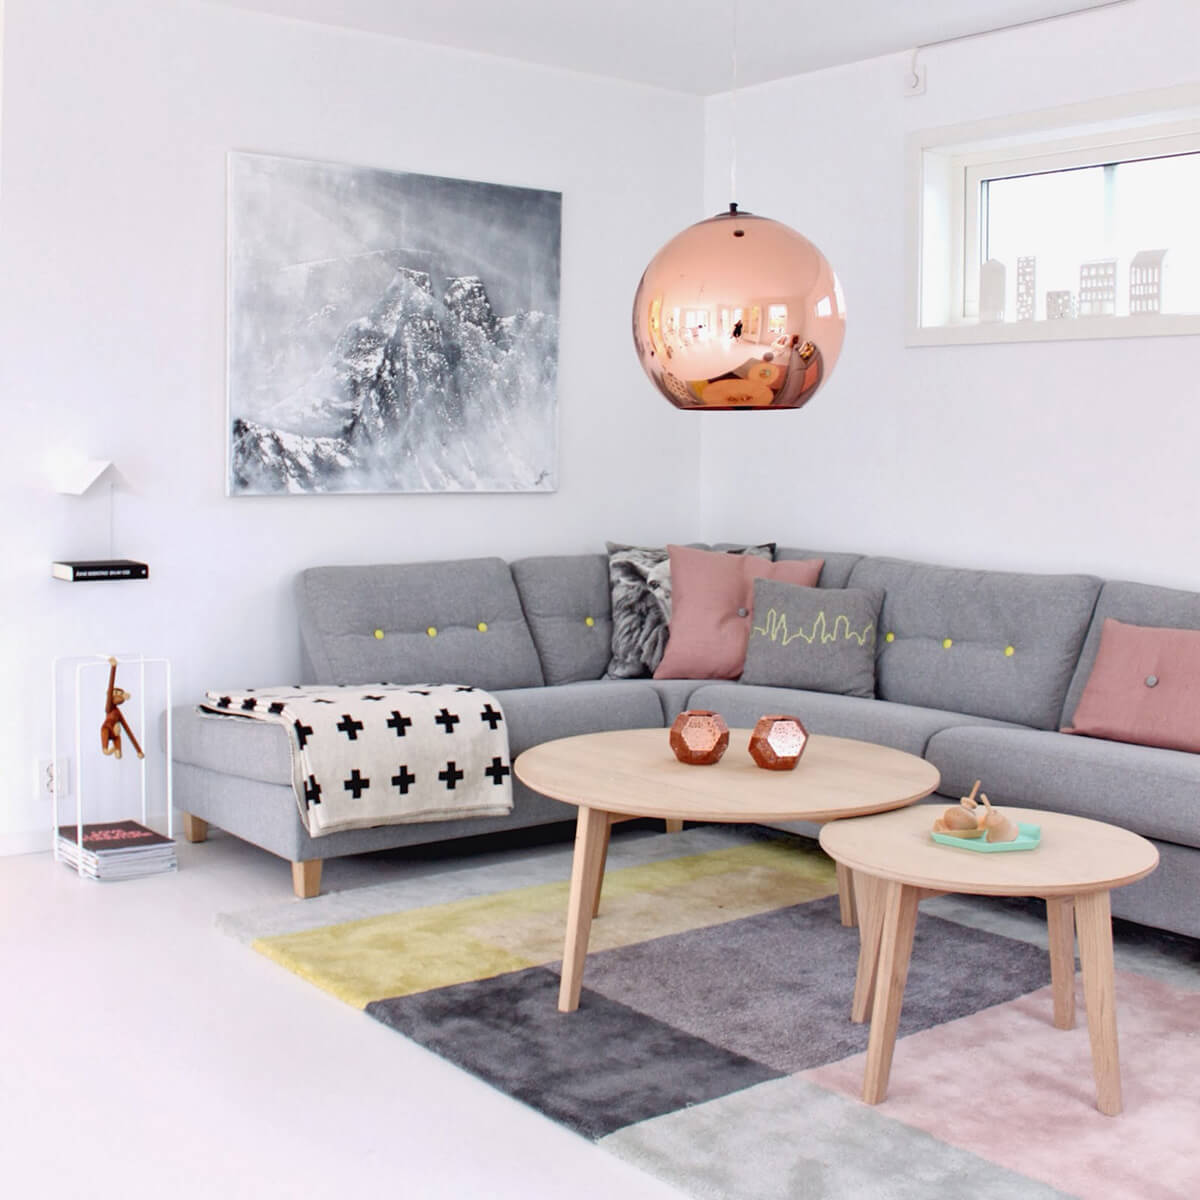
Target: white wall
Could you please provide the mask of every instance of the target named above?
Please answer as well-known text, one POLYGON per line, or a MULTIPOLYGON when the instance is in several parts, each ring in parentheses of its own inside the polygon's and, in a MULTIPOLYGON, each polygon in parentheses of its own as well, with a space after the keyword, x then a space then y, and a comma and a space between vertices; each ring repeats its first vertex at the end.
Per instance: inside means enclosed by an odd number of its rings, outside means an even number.
POLYGON ((814 240, 831 260, 844 286, 849 322, 841 360, 831 380, 804 411, 760 417, 737 413, 707 415, 701 431, 705 537, 736 537, 745 529, 797 545, 900 555, 949 564, 1050 571, 1074 570, 1200 589, 1200 501, 1195 450, 1200 443, 1200 338, 1192 336, 1047 344, 905 348, 904 144, 907 132, 1200 79, 1200 6, 1192 0, 1136 0, 1131 4, 921 51, 929 82, 924 97, 902 96, 909 55, 882 58, 715 98, 708 103, 705 209, 715 213, 728 202, 731 115, 736 113, 737 197, 743 208, 787 222, 814 240))
POLYGON ((697 475, 700 427, 658 399, 636 364, 628 333, 632 295, 644 264, 667 238, 702 215, 703 105, 693 97, 181 0, 8 0, 5 50, 0 235, 0 401, 3 418, 4 583, 0 591, 1 661, 9 680, 0 732, 0 851, 45 845, 49 808, 32 797, 33 759, 49 752, 49 662, 58 654, 143 650, 173 658, 179 698, 212 686, 288 681, 297 674, 298 646, 289 584, 298 569, 311 564, 601 550, 606 538, 655 541, 698 538, 697 475), (225 498, 224 491, 225 156, 231 147, 563 191, 559 491, 554 495, 225 498), (108 508, 104 493, 77 499, 51 493, 44 458, 61 447, 116 461, 134 490, 117 494, 115 553, 151 562, 149 583, 69 585, 49 579, 52 558, 108 555, 108 508))

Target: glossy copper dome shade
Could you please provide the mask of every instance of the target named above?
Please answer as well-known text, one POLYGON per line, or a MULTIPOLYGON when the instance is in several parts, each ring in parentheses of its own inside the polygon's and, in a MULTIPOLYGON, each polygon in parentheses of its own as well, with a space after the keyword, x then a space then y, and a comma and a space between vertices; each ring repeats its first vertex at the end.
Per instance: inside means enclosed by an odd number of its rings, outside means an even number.
POLYGON ((808 239, 780 222, 738 211, 731 204, 731 211, 693 225, 669 241, 646 267, 633 302, 633 338, 643 369, 662 394, 678 408, 705 411, 787 409, 801 408, 829 376, 839 356, 844 336, 845 316, 840 286, 828 261, 808 239))

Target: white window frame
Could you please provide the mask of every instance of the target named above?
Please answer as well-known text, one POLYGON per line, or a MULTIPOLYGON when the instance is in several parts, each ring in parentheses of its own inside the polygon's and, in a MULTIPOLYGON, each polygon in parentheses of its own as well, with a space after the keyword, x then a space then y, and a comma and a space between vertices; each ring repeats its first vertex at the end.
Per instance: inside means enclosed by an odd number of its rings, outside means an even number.
POLYGON ((1077 317, 1063 321, 978 322, 979 183, 983 178, 1093 166, 1130 159, 1200 151, 1200 86, 1186 85, 988 121, 911 133, 907 146, 907 341, 908 346, 1200 334, 1200 314, 1147 314, 1077 317))

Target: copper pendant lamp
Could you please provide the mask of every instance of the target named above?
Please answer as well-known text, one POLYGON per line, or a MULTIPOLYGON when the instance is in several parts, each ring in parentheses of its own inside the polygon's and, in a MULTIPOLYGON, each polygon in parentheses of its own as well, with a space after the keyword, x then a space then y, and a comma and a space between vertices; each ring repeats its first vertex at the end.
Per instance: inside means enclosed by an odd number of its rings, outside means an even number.
MULTIPOLYGON (((828 261, 810 240, 781 222, 741 211, 731 202, 729 211, 692 225, 667 242, 646 267, 635 294, 632 317, 634 345, 643 369, 662 394, 677 408, 698 411, 796 409, 806 404, 832 371, 840 353, 845 331, 845 311, 840 285, 828 261)), ((736 17, 735 13, 734 92, 736 105, 736 17)), ((731 147, 731 192, 736 159, 731 147)))

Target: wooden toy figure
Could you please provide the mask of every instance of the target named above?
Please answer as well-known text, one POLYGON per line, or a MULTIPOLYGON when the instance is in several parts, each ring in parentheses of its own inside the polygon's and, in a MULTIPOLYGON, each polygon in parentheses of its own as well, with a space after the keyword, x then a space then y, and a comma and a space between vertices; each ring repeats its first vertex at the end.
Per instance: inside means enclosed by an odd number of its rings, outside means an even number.
POLYGON ((146 757, 142 749, 120 710, 119 706, 129 699, 129 694, 123 689, 115 686, 117 658, 109 657, 110 673, 105 704, 105 717, 101 727, 101 746, 103 754, 122 758, 121 728, 125 730, 139 759, 146 757))

